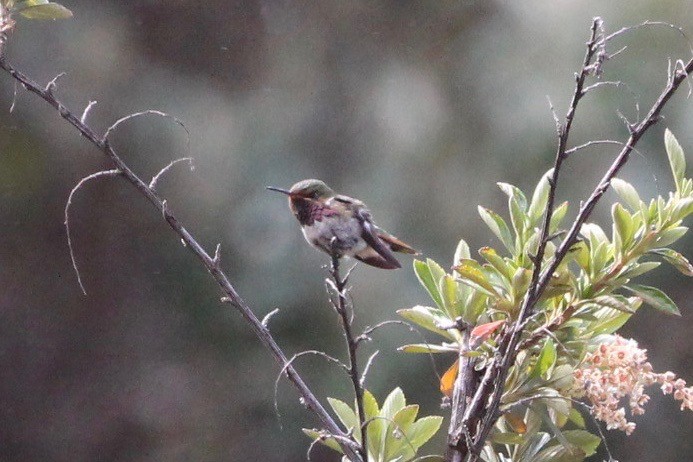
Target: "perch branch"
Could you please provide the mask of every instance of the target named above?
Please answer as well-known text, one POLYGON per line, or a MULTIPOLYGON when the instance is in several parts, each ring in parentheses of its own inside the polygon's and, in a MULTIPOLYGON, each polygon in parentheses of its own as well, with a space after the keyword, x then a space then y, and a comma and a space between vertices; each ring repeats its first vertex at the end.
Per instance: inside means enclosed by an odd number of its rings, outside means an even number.
POLYGON ((349 304, 346 293, 346 287, 351 270, 342 278, 340 274, 340 266, 339 255, 335 248, 337 238, 333 238, 332 243, 333 250, 331 254, 331 265, 329 270, 331 279, 327 279, 328 286, 333 288, 336 293, 336 299, 331 300, 333 307, 339 316, 347 345, 349 358, 349 366, 348 370, 351 380, 356 402, 361 434, 361 455, 364 460, 368 460, 367 431, 367 425, 363 402, 364 390, 363 384, 359 372, 357 359, 358 339, 354 337, 352 330, 352 320, 349 315, 349 304))

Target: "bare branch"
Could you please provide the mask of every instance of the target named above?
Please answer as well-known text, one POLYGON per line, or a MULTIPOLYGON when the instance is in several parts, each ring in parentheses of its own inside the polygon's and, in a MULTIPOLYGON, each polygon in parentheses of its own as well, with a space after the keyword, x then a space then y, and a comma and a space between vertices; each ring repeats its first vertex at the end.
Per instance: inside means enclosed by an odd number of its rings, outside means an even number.
POLYGON ((279 308, 276 308, 265 315, 261 321, 263 326, 267 328, 272 317, 278 313, 280 312, 279 308))
POLYGON ((13 97, 11 105, 9 109, 9 113, 12 113, 14 110, 16 105, 18 92, 17 93, 18 85, 18 84, 16 80, 14 82, 13 97))
POLYGON ((622 147, 625 143, 613 140, 593 140, 574 147, 565 151, 565 156, 569 156, 580 150, 584 149, 591 146, 597 145, 614 144, 622 147))
POLYGON ((346 364, 322 351, 314 350, 307 350, 293 355, 284 365, 277 375, 274 385, 274 407, 278 420, 280 420, 280 414, 278 406, 278 389, 279 383, 282 377, 286 373, 288 369, 293 367, 292 365, 295 360, 307 355, 314 355, 322 357, 330 362, 334 363, 341 367, 349 375, 349 368, 346 364))
POLYGON ((614 86, 618 87, 623 85, 623 83, 619 81, 601 81, 603 82, 598 82, 594 84, 587 86, 583 89, 583 93, 587 93, 590 91, 600 87, 607 86, 614 86))
POLYGON ((67 74, 65 72, 61 72, 48 83, 45 87, 45 91, 50 94, 52 94, 57 86, 57 81, 61 78, 67 74))
POLYGON ((336 238, 332 238, 331 264, 330 271, 331 278, 327 279, 328 285, 332 287, 336 293, 337 301, 330 299, 335 310, 339 315, 347 346, 349 359, 349 365, 348 372, 351 379, 353 389, 361 428, 361 447, 360 451, 362 459, 367 460, 368 456, 368 439, 365 421, 365 415, 363 397, 364 394, 363 383, 359 373, 357 358, 358 341, 352 333, 353 311, 352 307, 352 316, 350 319, 346 291, 347 278, 353 267, 350 269, 348 274, 343 279, 340 275, 340 264, 339 255, 336 247, 336 238))
POLYGON ((111 177, 119 175, 123 173, 117 169, 100 171, 83 178, 76 185, 71 191, 67 200, 64 211, 64 224, 66 231, 67 241, 73 268, 76 275, 79 286, 84 295, 87 295, 77 264, 72 241, 71 236, 69 220, 69 213, 73 197, 83 185, 92 180, 104 177, 111 177))
POLYGON ((90 100, 87 106, 86 106, 80 119, 81 124, 86 124, 86 122, 88 115, 91 110, 97 103, 98 102, 94 100, 90 100))
POLYGON ((379 350, 376 350, 368 359, 361 375, 360 382, 360 387, 364 387, 365 382, 368 371, 369 373, 370 368, 372 365, 375 358, 379 353, 379 350))
POLYGON ((188 161, 191 171, 194 170, 193 157, 184 157, 172 161, 165 167, 156 174, 152 179, 149 184, 149 188, 156 191, 156 188, 161 177, 169 171, 176 164, 181 162, 188 161))
POLYGON ((184 123, 176 117, 161 111, 155 110, 147 110, 130 114, 119 119, 107 129, 103 136, 101 141, 108 144, 111 133, 122 124, 132 119, 147 115, 155 115, 173 120, 173 121, 184 129, 186 133, 188 147, 190 140, 190 133, 184 123))

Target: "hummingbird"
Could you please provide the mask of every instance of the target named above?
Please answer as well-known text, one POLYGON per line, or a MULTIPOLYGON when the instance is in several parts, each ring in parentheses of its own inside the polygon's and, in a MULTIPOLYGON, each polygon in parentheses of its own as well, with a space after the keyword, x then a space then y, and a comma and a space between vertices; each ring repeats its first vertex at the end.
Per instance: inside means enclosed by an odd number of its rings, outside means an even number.
POLYGON ((412 247, 386 232, 374 224, 370 212, 362 201, 343 195, 337 194, 322 181, 315 179, 306 179, 296 183, 288 190, 271 186, 266 188, 288 195, 289 207, 301 225, 304 238, 316 248, 339 258, 346 256, 355 258, 369 265, 384 269, 396 269, 402 267, 392 252, 419 254, 412 247))

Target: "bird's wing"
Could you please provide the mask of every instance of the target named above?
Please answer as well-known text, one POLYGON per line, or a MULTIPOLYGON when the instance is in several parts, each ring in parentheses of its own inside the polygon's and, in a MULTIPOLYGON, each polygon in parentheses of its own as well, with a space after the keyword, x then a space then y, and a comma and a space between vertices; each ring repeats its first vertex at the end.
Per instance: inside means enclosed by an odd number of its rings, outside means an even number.
POLYGON ((354 259, 355 258, 369 265, 380 268, 385 269, 397 269, 401 267, 398 261, 396 265, 389 261, 384 258, 371 247, 367 247, 366 249, 354 255, 354 259))
POLYGON ((416 250, 396 237, 386 232, 381 229, 377 229, 377 234, 380 239, 386 242, 393 251, 408 254, 419 255, 420 253, 416 250))
MULTIPOLYGON (((394 268, 400 268, 401 266, 395 257, 388 245, 380 238, 379 233, 380 230, 374 225, 369 211, 364 207, 358 207, 355 211, 355 217, 361 222, 362 228, 362 237, 366 242, 384 261, 388 263, 394 268)), ((374 264, 374 266, 385 267, 377 265, 374 264)))

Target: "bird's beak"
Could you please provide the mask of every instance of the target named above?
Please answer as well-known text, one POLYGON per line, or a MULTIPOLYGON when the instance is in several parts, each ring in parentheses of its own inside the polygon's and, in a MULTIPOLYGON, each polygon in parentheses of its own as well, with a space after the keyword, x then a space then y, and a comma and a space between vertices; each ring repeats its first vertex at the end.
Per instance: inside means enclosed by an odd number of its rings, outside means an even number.
POLYGON ((290 196, 293 194, 288 190, 271 186, 267 186, 266 189, 273 191, 279 192, 289 196, 290 196))

